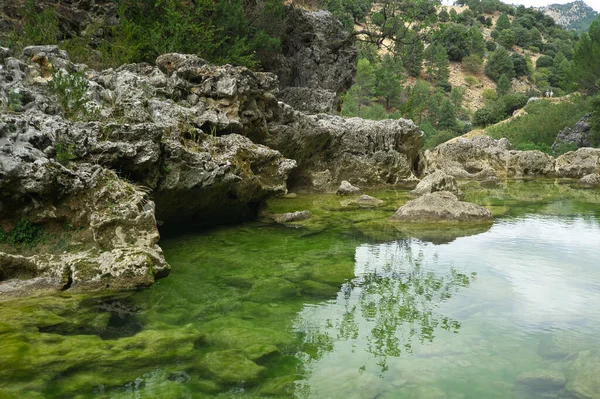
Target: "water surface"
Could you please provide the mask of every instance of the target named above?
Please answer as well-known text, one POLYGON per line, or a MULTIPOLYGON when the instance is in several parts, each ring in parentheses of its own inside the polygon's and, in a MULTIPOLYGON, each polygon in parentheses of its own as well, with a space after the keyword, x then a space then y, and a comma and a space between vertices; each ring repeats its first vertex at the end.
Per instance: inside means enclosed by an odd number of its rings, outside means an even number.
POLYGON ((148 290, 113 295, 66 295, 0 302, 0 398, 229 398, 600 398, 600 195, 598 190, 584 190, 552 182, 512 182, 504 189, 486 190, 466 186, 467 199, 488 206, 497 218, 493 226, 438 228, 399 225, 385 221, 407 199, 404 191, 369 192, 386 202, 376 209, 359 208, 334 195, 300 195, 294 199, 276 199, 269 204, 273 212, 312 210, 313 219, 284 227, 265 219, 238 226, 186 231, 164 237, 161 244, 174 272, 148 290))

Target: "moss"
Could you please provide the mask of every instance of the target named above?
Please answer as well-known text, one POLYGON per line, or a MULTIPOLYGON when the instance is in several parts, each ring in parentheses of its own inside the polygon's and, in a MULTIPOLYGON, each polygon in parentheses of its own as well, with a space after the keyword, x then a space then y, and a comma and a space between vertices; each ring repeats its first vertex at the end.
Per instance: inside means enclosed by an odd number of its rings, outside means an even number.
POLYGON ((200 367, 208 373, 216 378, 218 382, 224 385, 235 384, 255 384, 259 379, 265 368, 258 365, 248 359, 240 353, 234 350, 220 351, 208 353, 201 361, 200 367))

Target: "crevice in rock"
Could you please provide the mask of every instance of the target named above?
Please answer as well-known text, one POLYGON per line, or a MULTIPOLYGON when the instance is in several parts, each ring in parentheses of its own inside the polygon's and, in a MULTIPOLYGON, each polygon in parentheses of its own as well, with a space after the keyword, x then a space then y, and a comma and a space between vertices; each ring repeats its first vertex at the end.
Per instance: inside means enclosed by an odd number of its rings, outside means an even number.
POLYGON ((73 281, 73 272, 71 268, 68 268, 67 275, 67 280, 65 284, 61 287, 61 291, 65 291, 69 289, 72 285, 73 281))

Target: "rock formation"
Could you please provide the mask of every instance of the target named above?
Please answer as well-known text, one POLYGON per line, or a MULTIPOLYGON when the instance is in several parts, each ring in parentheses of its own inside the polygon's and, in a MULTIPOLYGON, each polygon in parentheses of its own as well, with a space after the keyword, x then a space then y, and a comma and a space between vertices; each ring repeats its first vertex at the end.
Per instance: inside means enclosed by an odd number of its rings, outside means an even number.
POLYGON ((0 293, 19 294, 34 289, 87 289, 126 288, 149 285, 158 277, 166 275, 169 269, 159 248, 155 214, 165 223, 180 221, 221 222, 254 216, 267 196, 286 193, 286 178, 296 162, 285 158, 278 152, 254 143, 249 137, 258 140, 268 132, 267 121, 280 108, 272 93, 277 90, 275 75, 250 72, 244 68, 211 66, 197 57, 172 54, 159 57, 156 67, 140 64, 99 72, 71 63, 66 54, 55 46, 32 46, 24 50, 24 60, 5 56, 0 73, 0 98, 6 111, 0 122, 0 224, 4 238, 16 235, 15 228, 22 219, 53 236, 63 237, 69 245, 60 252, 43 245, 29 257, 20 255, 19 243, 5 240, 0 246, 0 256, 3 260, 0 272, 0 293), (50 64, 59 71, 49 75, 45 69, 50 64), (71 228, 77 230, 77 240, 72 237, 71 228))
POLYGON ((584 147, 588 147, 592 146, 591 135, 591 127, 590 123, 591 119, 591 114, 587 114, 578 121, 572 128, 568 127, 559 132, 552 146, 552 149, 555 153, 561 146, 568 145, 576 146, 577 148, 584 147))
POLYGON ((404 206, 400 207, 390 219, 392 221, 424 223, 455 222, 491 223, 493 219, 491 212, 485 208, 481 206, 467 202, 462 202, 452 193, 445 191, 440 191, 427 194, 413 200, 407 202, 404 206))
POLYGON ((470 179, 485 179, 491 176, 506 178, 551 177, 580 178, 595 171, 600 169, 600 149, 592 148, 581 148, 576 151, 572 151, 555 158, 540 151, 514 151, 507 139, 496 140, 486 136, 477 136, 470 139, 460 137, 453 141, 446 142, 431 150, 425 151, 423 158, 424 170, 425 174, 440 170, 457 178, 470 179))
POLYGON ((299 186, 321 191, 331 191, 337 188, 343 179, 360 186, 371 186, 400 183, 415 180, 416 166, 423 134, 413 122, 405 119, 376 121, 357 118, 345 118, 327 115, 305 115, 284 105, 281 118, 277 123, 270 125, 270 134, 265 143, 270 147, 279 150, 284 156, 294 158, 299 164, 290 177, 290 186, 299 186))
POLYGON ((441 191, 448 191, 460 198, 464 197, 464 193, 459 189, 456 180, 453 176, 446 174, 443 170, 439 170, 425 177, 420 181, 415 189, 410 192, 412 195, 419 196, 429 193, 441 191))
POLYGON ((286 33, 282 42, 283 53, 275 63, 268 65, 266 69, 278 75, 282 92, 281 100, 301 111, 312 113, 335 111, 339 105, 338 94, 347 90, 353 83, 356 67, 357 50, 350 34, 344 30, 343 25, 330 12, 322 10, 311 11, 300 8, 289 8, 286 20, 286 33))

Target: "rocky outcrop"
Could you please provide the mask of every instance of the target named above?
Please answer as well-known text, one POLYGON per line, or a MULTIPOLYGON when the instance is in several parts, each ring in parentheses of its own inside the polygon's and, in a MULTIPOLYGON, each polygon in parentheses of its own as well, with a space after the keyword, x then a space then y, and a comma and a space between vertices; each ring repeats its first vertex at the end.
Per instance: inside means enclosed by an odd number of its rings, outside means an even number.
POLYGON ((568 152, 560 156, 556 160, 556 172, 559 177, 574 178, 580 178, 588 174, 600 172, 600 148, 581 148, 575 151, 568 152))
POLYGON ((278 152, 254 143, 268 132, 267 122, 280 108, 273 94, 277 90, 275 75, 251 72, 244 68, 211 66, 197 57, 171 54, 160 57, 155 68, 144 64, 127 65, 115 70, 95 71, 70 63, 65 52, 54 46, 32 46, 24 50, 24 60, 5 57, 0 74, 0 98, 6 112, 0 123, 0 222, 6 238, 21 219, 33 224, 52 236, 63 237, 68 246, 59 252, 40 243, 30 256, 12 242, 0 244, 2 261, 0 292, 14 294, 32 290, 129 288, 149 285, 158 277, 166 275, 169 269, 159 248, 155 215, 165 223, 180 221, 214 223, 253 217, 267 196, 286 193, 286 178, 296 162, 285 158, 278 152), (77 240, 71 237, 72 233, 60 226, 70 226, 77 230, 77 240), (49 65, 61 70, 61 75, 48 74, 49 65))
POLYGON ((335 18, 330 12, 322 10, 312 11, 301 8, 289 8, 286 18, 286 33, 282 43, 283 55, 276 65, 268 67, 269 71, 275 73, 279 78, 280 88, 295 87, 302 87, 327 90, 337 93, 347 90, 352 84, 356 70, 356 63, 357 51, 351 36, 344 28, 340 21, 335 18))
POLYGON ((396 212, 389 220, 394 221, 424 223, 431 222, 435 223, 444 222, 456 222, 491 223, 493 219, 491 212, 483 207, 472 203, 460 201, 454 194, 446 191, 437 192, 426 194, 416 199, 409 201, 403 206, 399 208, 396 212))
POLYGON ((280 214, 276 214, 272 215, 273 220, 278 223, 284 224, 294 222, 305 220, 312 218, 312 213, 309 211, 295 211, 297 212, 292 212, 280 214))
POLYGON ((552 146, 552 150, 555 152, 562 146, 569 145, 576 146, 576 148, 592 146, 591 135, 591 114, 588 114, 583 117, 572 127, 567 127, 559 132, 552 146))
POLYGON ((290 186, 309 188, 320 191, 331 191, 337 188, 343 179, 363 187, 398 183, 415 180, 415 169, 423 134, 413 122, 405 119, 376 121, 357 118, 345 118, 327 115, 304 115, 284 105, 278 122, 270 125, 270 134, 266 142, 269 147, 279 150, 285 156, 297 160, 298 166, 290 176, 290 186))
POLYGON ((458 187, 456 180, 453 176, 447 174, 440 170, 428 175, 420 181, 415 189, 410 192, 412 195, 419 196, 433 192, 444 191, 451 192, 459 198, 463 198, 464 194, 458 187))
POLYGON ((592 187, 600 187, 600 173, 593 173, 585 176, 581 178, 579 182, 584 185, 592 187))
POLYGON ((425 174, 440 170, 457 178, 470 179, 485 179, 491 176, 506 178, 551 177, 580 178, 595 171, 600 170, 600 149, 592 148, 581 148, 576 151, 569 152, 556 158, 537 150, 531 151, 514 151, 507 139, 496 140, 486 136, 477 136, 470 139, 460 137, 454 141, 446 142, 431 150, 425 151, 423 160, 425 174))

